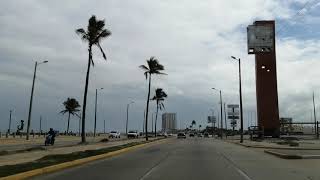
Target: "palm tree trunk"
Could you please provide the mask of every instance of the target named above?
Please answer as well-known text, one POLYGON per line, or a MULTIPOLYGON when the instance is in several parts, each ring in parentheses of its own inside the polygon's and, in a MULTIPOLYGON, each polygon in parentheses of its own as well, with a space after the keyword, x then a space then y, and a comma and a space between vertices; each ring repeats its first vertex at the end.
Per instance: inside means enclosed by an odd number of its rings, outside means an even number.
POLYGON ((70 113, 68 113, 68 118, 67 131, 67 135, 69 131, 70 117, 70 113))
POLYGON ((148 114, 149 110, 148 112, 149 108, 150 93, 151 85, 151 74, 149 74, 149 80, 148 95, 147 100, 146 115, 146 120, 145 124, 146 132, 145 130, 146 134, 146 141, 148 141, 148 114))
POLYGON ((89 79, 90 68, 92 56, 92 45, 89 44, 88 53, 89 54, 87 70, 85 86, 84 96, 83 101, 82 120, 82 129, 81 138, 81 142, 84 143, 86 142, 85 127, 85 119, 86 107, 87 95, 89 79))
POLYGON ((155 138, 157 135, 157 119, 159 106, 157 102, 156 116, 155 121, 155 138))

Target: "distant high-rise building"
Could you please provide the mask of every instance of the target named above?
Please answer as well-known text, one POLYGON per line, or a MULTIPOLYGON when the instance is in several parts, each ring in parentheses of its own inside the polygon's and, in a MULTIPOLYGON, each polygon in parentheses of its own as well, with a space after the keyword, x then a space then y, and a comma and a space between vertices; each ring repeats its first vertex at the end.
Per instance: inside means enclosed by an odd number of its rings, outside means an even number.
POLYGON ((169 131, 176 130, 177 128, 177 126, 176 113, 163 113, 162 116, 162 130, 165 131, 169 131))

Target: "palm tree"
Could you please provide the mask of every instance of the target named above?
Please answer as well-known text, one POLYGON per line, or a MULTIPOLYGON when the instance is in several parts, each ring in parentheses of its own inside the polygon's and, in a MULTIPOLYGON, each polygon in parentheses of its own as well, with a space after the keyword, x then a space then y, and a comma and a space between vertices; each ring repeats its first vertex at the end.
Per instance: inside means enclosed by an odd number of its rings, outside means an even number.
POLYGON ((196 126, 196 121, 194 119, 191 124, 192 128, 195 124, 196 126))
POLYGON ((147 81, 148 75, 149 77, 149 83, 147 99, 146 116, 145 128, 146 136, 146 140, 148 140, 148 117, 149 103, 150 97, 151 79, 151 75, 154 74, 160 74, 165 75, 167 74, 160 72, 164 70, 164 66, 160 64, 156 58, 155 57, 151 57, 148 61, 147 59, 147 65, 149 66, 141 65, 139 67, 144 70, 144 74, 147 81))
POLYGON ((81 138, 82 143, 86 143, 85 128, 85 119, 87 95, 89 81, 90 65, 94 66, 94 64, 92 56, 92 46, 97 46, 100 50, 104 59, 106 60, 107 59, 105 54, 100 44, 101 41, 111 35, 111 31, 107 30, 109 29, 104 29, 105 24, 105 20, 97 20, 95 16, 94 15, 89 19, 89 23, 87 27, 87 31, 81 28, 76 30, 76 33, 81 36, 81 38, 83 41, 88 43, 88 61, 86 77, 85 88, 83 101, 82 120, 82 129, 81 138))
POLYGON ((164 98, 168 97, 167 96, 167 94, 161 89, 163 88, 157 88, 155 91, 155 96, 150 100, 155 100, 156 102, 156 112, 155 127, 155 137, 157 136, 157 132, 156 134, 157 128, 157 121, 158 112, 159 108, 160 110, 164 109, 164 105, 162 101, 164 101, 164 98))
POLYGON ((68 113, 68 118, 67 133, 69 132, 70 116, 71 115, 75 115, 79 116, 75 113, 81 111, 78 109, 80 106, 77 100, 73 98, 68 98, 67 100, 63 102, 63 106, 64 104, 65 109, 60 112, 61 113, 63 114, 68 113))

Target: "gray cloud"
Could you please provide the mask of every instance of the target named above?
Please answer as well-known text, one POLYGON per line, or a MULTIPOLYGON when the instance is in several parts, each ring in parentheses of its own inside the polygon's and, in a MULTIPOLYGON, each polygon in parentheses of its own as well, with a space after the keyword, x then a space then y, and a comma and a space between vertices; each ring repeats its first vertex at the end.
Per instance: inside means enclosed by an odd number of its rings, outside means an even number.
MULTIPOLYGON (((130 109, 130 128, 141 129, 146 97, 147 84, 142 73, 138 66, 151 56, 156 56, 165 67, 168 76, 153 76, 153 88, 162 87, 168 92, 169 97, 166 103, 166 112, 177 112, 182 128, 195 119, 204 125, 210 107, 214 106, 218 109, 218 94, 210 90, 211 86, 222 89, 225 101, 229 103, 238 103, 237 64, 229 59, 231 54, 243 58, 244 107, 245 113, 255 111, 255 92, 254 57, 246 55, 246 36, 245 29, 247 25, 258 19, 272 19, 287 20, 291 18, 296 10, 291 7, 297 1, 256 0, 234 1, 204 1, 198 2, 187 0, 182 2, 164 1, 118 1, 114 0, 102 1, 41 1, 33 0, 21 1, 0 1, 0 56, 1 60, 0 75, 1 88, 0 93, 0 126, 2 131, 7 129, 9 109, 14 109, 14 120, 27 119, 28 102, 29 102, 34 61, 45 59, 50 63, 39 66, 35 92, 32 125, 36 130, 40 114, 46 119, 46 127, 54 127, 61 130, 65 129, 66 117, 57 113, 63 108, 62 103, 67 97, 76 97, 82 104, 87 57, 87 47, 74 32, 75 28, 86 27, 89 16, 95 14, 99 18, 105 18, 107 27, 114 34, 102 43, 109 59, 106 63, 97 50, 94 57, 95 65, 91 72, 88 100, 88 130, 93 128, 94 88, 105 87, 99 94, 99 129, 102 130, 103 119, 107 121, 108 128, 124 130, 126 104, 131 96, 136 102, 130 109)), ((317 79, 319 73, 316 68, 320 64, 316 61, 320 53, 318 39, 303 40, 292 37, 279 37, 277 44, 279 96, 281 115, 293 117, 300 120, 309 120, 309 107, 303 106, 309 101, 312 90, 319 90, 317 79)), ((77 130, 77 120, 73 117, 72 126, 73 130, 77 130)))

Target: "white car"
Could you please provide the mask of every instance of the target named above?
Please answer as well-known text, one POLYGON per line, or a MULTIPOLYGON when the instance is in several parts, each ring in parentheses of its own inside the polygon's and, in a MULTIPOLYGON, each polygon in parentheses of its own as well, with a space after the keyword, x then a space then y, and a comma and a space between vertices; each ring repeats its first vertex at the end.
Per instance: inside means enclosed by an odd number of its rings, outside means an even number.
POLYGON ((127 135, 128 138, 138 138, 138 136, 139 136, 137 131, 129 131, 127 135))
POLYGON ((115 131, 111 131, 109 134, 109 138, 120 138, 120 132, 115 131))

